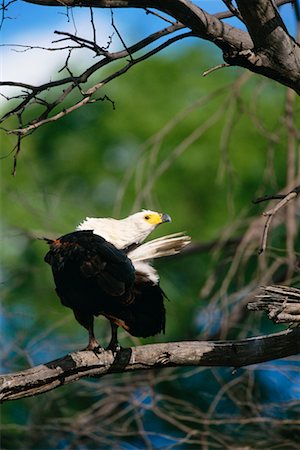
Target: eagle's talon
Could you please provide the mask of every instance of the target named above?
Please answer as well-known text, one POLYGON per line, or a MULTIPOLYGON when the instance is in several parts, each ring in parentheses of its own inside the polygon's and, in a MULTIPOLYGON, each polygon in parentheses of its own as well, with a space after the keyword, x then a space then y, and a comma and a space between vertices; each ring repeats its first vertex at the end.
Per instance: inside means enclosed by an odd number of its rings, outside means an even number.
POLYGON ((96 354, 98 354, 104 352, 104 349, 98 342, 93 336, 89 341, 88 346, 82 350, 87 351, 92 351, 96 354))
POLYGON ((102 353, 105 351, 104 349, 101 345, 97 345, 99 346, 92 349, 90 350, 93 351, 95 355, 102 353))
POLYGON ((122 350, 122 349, 121 345, 117 342, 118 343, 111 343, 107 346, 105 350, 107 351, 111 351, 112 352, 114 356, 122 350))

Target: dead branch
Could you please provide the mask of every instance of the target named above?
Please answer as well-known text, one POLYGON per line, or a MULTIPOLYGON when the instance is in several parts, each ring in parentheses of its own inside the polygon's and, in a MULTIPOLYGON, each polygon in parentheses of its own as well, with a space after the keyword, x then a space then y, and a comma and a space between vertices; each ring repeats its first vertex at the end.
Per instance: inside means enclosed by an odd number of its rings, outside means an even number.
MULTIPOLYGON (((298 171, 300 175, 299 167, 297 171, 297 138, 295 118, 296 111, 295 104, 296 96, 295 92, 290 89, 287 89, 286 97, 285 114, 287 129, 287 182, 291 184, 297 175, 298 171)), ((289 202, 286 209, 286 224, 287 230, 286 239, 286 243, 288 262, 288 278, 291 278, 296 264, 295 245, 297 234, 296 202, 289 202)), ((300 27, 299 29, 299 37, 300 35, 300 27)))
POLYGON ((236 368, 297 354, 300 352, 300 328, 285 330, 279 333, 234 341, 201 341, 181 342, 147 345, 123 349, 115 356, 109 350, 98 354, 91 351, 80 351, 69 354, 59 359, 17 373, 5 375, 0 378, 1 384, 0 399, 3 401, 12 400, 43 393, 61 386, 78 380, 83 377, 100 377, 112 373, 117 373, 130 371, 154 369, 168 367, 195 366, 223 366, 236 368))
MULTIPOLYGON (((15 134, 20 141, 41 126, 58 120, 86 105, 98 101, 96 94, 115 78, 121 76, 136 64, 145 60, 178 41, 191 36, 210 41, 222 51, 225 62, 203 73, 207 74, 218 68, 229 66, 239 66, 282 83, 300 94, 300 46, 289 34, 276 8, 293 0, 278 0, 274 3, 269 0, 253 0, 250 5, 244 1, 237 2, 237 8, 233 7, 232 1, 223 1, 229 10, 210 14, 187 0, 174 0, 166 2, 162 0, 85 0, 27 0, 28 2, 46 6, 102 8, 143 8, 147 14, 153 14, 163 21, 172 24, 148 36, 129 48, 112 20, 112 25, 124 49, 113 53, 108 51, 109 45, 103 49, 96 42, 96 30, 91 10, 91 22, 93 41, 69 33, 59 32, 63 37, 53 43, 65 42, 67 45, 45 49, 51 51, 63 50, 68 52, 64 66, 59 72, 65 70, 69 76, 37 86, 20 82, 2 81, 0 86, 17 88, 20 93, 16 96, 5 96, 8 104, 10 100, 14 101, 12 107, 8 107, 0 122, 5 122, 12 117, 21 117, 22 127, 11 129, 14 125, 9 122, 9 129, 2 128, 5 132, 15 134), (69 65, 71 54, 79 49, 86 49, 93 52, 98 61, 79 74, 73 74, 69 65), (99 71, 114 62, 114 61, 128 58, 124 67, 113 72, 107 77, 84 90, 83 85, 88 83, 95 73, 100 80, 99 71), (178 31, 187 27, 187 32, 177 35, 136 59, 134 54, 158 40, 178 31), (248 33, 226 23, 226 19, 235 16, 247 25, 248 33), (28 115, 30 105, 38 104, 40 109, 32 109, 28 115), (54 98, 49 101, 49 92, 53 92, 54 98), (72 94, 77 90, 76 97, 72 94)), ((39 47, 25 46, 24 51, 39 47)), ((14 2, 9 2, 1 9, 6 11, 9 4, 14 2)), ((15 162, 18 156, 15 151, 15 162)), ((108 98, 104 95, 100 100, 108 98)))
POLYGON ((266 248, 268 235, 269 230, 271 222, 276 214, 292 200, 296 198, 300 191, 300 186, 297 186, 287 194, 281 194, 270 196, 266 196, 256 199, 253 203, 258 203, 264 201, 272 199, 281 199, 281 201, 273 208, 269 210, 264 212, 263 215, 267 217, 264 227, 264 231, 263 231, 261 243, 258 253, 260 254, 264 252, 266 248))
POLYGON ((268 317, 276 323, 300 323, 300 289, 285 286, 281 286, 264 286, 260 288, 258 293, 255 296, 248 304, 248 309, 253 310, 262 310, 267 311, 268 317))
MULTIPOLYGON (((53 87, 62 86, 69 83, 86 83, 91 75, 104 66, 114 60, 126 57, 143 48, 156 40, 181 28, 187 27, 191 30, 193 35, 209 40, 217 45, 223 50, 226 63, 230 65, 236 65, 232 62, 236 59, 236 64, 244 67, 248 65, 254 64, 253 71, 257 71, 260 64, 256 61, 251 64, 248 52, 252 51, 253 45, 252 40, 248 34, 232 27, 220 20, 228 15, 222 13, 218 13, 211 15, 189 2, 178 1, 168 2, 169 7, 163 2, 156 0, 147 6, 156 8, 166 12, 178 21, 167 28, 155 33, 144 39, 139 43, 128 49, 124 46, 125 50, 112 54, 105 52, 94 42, 65 33, 65 35, 78 44, 78 48, 87 48, 96 52, 98 56, 104 54, 107 58, 106 62, 97 63, 85 71, 79 76, 67 78, 39 86, 26 86, 31 92, 25 98, 18 107, 18 111, 13 109, 3 116, 3 120, 18 112, 40 93, 48 90, 53 87), (185 13, 190 11, 190 15, 185 13), (244 63, 240 62, 244 59, 244 63)), ((134 1, 120 1, 116 2, 113 0, 107 1, 87 2, 68 1, 64 2, 53 0, 48 1, 40 0, 34 0, 31 2, 43 5, 101 7, 138 7, 145 8, 147 1, 136 2, 134 1)), ((6 86, 25 87, 22 83, 5 82, 4 80, 0 85, 6 86)), ((285 32, 286 30, 279 15, 277 13, 276 18, 278 25, 282 25, 285 32)), ((299 90, 300 92, 299 70, 296 77, 299 82, 299 90)), ((65 99, 71 92, 67 92, 65 96, 60 102, 65 99)), ((58 104, 55 101, 50 111, 58 104)), ((291 78, 291 67, 289 67, 288 72, 291 78)), ((275 12, 270 10, 269 15, 271 16, 275 12)), ((234 15, 230 8, 229 15, 234 15)), ((278 2, 279 5, 287 2, 278 2)), ((287 59, 287 54, 282 56, 287 59)), ((34 122, 39 122, 39 117, 34 122)), ((281 77, 278 81, 283 82, 281 77)), ((299 51, 299 62, 300 60, 300 49, 299 51)), ((70 47, 73 51, 75 47, 70 47)))
MULTIPOLYGON (((102 8, 130 8, 155 9, 167 14, 188 28, 200 38, 211 41, 223 51, 223 57, 226 63, 243 67, 261 75, 266 76, 290 87, 300 94, 300 47, 289 34, 279 14, 274 2, 267 0, 253 0, 249 2, 242 0, 236 1, 238 9, 230 8, 230 14, 234 14, 244 21, 248 29, 248 33, 223 22, 215 15, 209 13, 187 0, 175 0, 166 2, 165 0, 87 0, 83 2, 78 0, 25 0, 31 3, 47 6, 66 6, 71 7, 80 6, 102 8)), ((278 1, 277 5, 287 3, 278 1)), ((231 2, 226 2, 228 7, 231 2)))
MULTIPOLYGON (((165 48, 176 40, 187 37, 186 33, 183 37, 176 36, 169 44, 166 42, 162 45, 140 57, 131 61, 122 69, 115 72, 87 90, 86 92, 82 92, 82 100, 52 117, 48 116, 56 106, 66 101, 66 100, 77 86, 87 83, 91 76, 96 72, 112 62, 133 55, 161 38, 173 33, 183 27, 179 24, 175 24, 152 34, 126 49, 118 52, 111 53, 97 45, 92 41, 73 35, 71 33, 56 31, 56 34, 63 36, 63 40, 67 39, 77 44, 77 48, 86 48, 92 51, 98 56, 105 56, 101 60, 84 70, 80 75, 67 77, 46 83, 39 86, 35 86, 18 82, 4 81, 0 81, 0 86, 7 86, 21 88, 27 90, 21 95, 22 100, 18 105, 4 114, 0 120, 1 123, 13 116, 23 113, 26 108, 35 101, 38 95, 51 89, 60 87, 64 90, 59 95, 54 101, 45 103, 45 111, 22 128, 9 131, 11 133, 24 135, 44 124, 57 119, 67 114, 80 106, 89 102, 92 95, 107 83, 121 74, 127 71, 130 67, 139 62, 144 60, 165 48)), ((65 47, 74 50, 72 46, 65 47)))

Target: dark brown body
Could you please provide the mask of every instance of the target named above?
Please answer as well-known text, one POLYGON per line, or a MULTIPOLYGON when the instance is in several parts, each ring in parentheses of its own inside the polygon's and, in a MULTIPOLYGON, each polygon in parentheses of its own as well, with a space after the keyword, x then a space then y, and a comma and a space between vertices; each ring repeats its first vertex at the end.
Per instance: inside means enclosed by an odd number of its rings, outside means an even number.
POLYGON ((90 231, 76 231, 53 241, 47 240, 51 247, 44 260, 51 265, 57 292, 63 305, 71 308, 78 322, 89 331, 89 348, 93 349, 99 345, 95 339, 93 331, 93 316, 104 315, 111 321, 113 333, 109 348, 114 349, 118 346, 116 332, 117 326, 121 326, 131 334, 138 337, 149 337, 165 330, 165 319, 164 296, 160 287, 149 280, 144 274, 136 272, 131 261, 125 251, 121 251, 101 237, 90 231))

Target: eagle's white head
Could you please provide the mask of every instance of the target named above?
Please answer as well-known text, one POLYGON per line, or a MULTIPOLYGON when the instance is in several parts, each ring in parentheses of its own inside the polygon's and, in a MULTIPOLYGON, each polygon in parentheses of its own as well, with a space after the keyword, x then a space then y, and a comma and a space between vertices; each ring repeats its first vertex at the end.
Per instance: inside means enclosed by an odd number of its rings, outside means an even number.
POLYGON ((100 235, 109 242, 116 246, 117 248, 122 249, 127 247, 134 243, 139 244, 144 241, 151 232, 160 224, 166 222, 171 222, 171 219, 169 215, 148 210, 144 210, 120 220, 112 219, 114 218, 91 218, 87 217, 77 228, 77 230, 93 230, 94 234, 100 235))

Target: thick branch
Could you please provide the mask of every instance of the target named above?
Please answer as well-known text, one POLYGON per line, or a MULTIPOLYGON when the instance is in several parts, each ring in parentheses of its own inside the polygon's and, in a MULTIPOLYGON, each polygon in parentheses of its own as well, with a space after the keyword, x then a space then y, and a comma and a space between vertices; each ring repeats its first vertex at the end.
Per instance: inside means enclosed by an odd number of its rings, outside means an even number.
POLYGON ((300 93, 300 49, 299 45, 289 34, 273 2, 269 0, 237 0, 237 4, 248 30, 254 44, 254 48, 252 54, 248 53, 248 59, 254 63, 257 67, 256 72, 260 73, 288 85, 293 84, 296 91, 300 93), (285 83, 288 77, 290 80, 290 84, 285 83))
POLYGON ((240 48, 242 44, 246 48, 253 45, 248 33, 222 22, 218 19, 217 15, 211 15, 188 0, 65 0, 23 0, 27 2, 47 6, 89 7, 102 8, 137 8, 141 9, 152 8, 168 14, 176 20, 180 22, 185 26, 191 29, 194 33, 203 38, 212 41, 219 39, 226 39, 227 44, 240 48))
POLYGON ((18 373, 1 376, 1 386, 0 397, 1 401, 12 400, 43 393, 87 376, 92 377, 99 377, 111 373, 168 367, 183 366, 224 366, 237 368, 248 365, 285 357, 300 353, 300 329, 296 328, 271 335, 255 337, 237 341, 202 341, 180 342, 139 346, 121 350, 115 358, 110 350, 96 355, 93 351, 82 351, 69 354, 64 357, 48 363, 40 365, 18 373))
POLYGON ((293 88, 299 95, 300 91, 300 47, 288 33, 284 24, 272 0, 236 0, 239 8, 238 14, 242 16, 249 32, 249 34, 220 20, 217 15, 210 14, 187 0, 46 0, 24 0, 33 3, 48 6, 55 6, 113 8, 153 8, 168 14, 188 28, 199 37, 210 41, 222 49, 225 62, 231 65, 241 66, 293 88))
MULTIPOLYGON (((21 129, 9 131, 23 136, 46 123, 54 121, 79 108, 91 102, 97 101, 94 94, 108 82, 127 71, 132 65, 153 55, 178 40, 191 36, 196 36, 210 41, 222 49, 225 61, 230 65, 238 65, 242 66, 285 84, 300 92, 300 49, 293 39, 289 36, 281 19, 274 6, 267 0, 250 0, 254 9, 248 7, 243 0, 239 1, 243 17, 249 30, 250 34, 224 23, 221 19, 229 15, 223 13, 209 14, 188 0, 95 0, 91 1, 63 0, 27 0, 33 3, 48 6, 78 6, 106 8, 111 7, 122 7, 155 8, 174 17, 176 23, 151 35, 127 49, 114 53, 110 53, 93 42, 67 33, 59 33, 64 35, 63 40, 69 39, 75 46, 69 46, 70 51, 76 48, 87 48, 103 58, 87 69, 79 76, 72 76, 38 86, 31 86, 21 83, 1 81, 0 85, 22 87, 29 91, 19 96, 21 100, 19 104, 10 110, 2 117, 1 121, 26 110, 30 103, 43 103, 44 109, 39 117, 35 117, 25 126, 21 129), (81 84, 86 83, 95 72, 114 61, 129 56, 130 60, 127 65, 86 92, 82 91, 81 84), (133 60, 133 54, 153 42, 184 27, 188 27, 191 31, 175 37, 139 58, 133 60), (68 107, 63 107, 56 115, 51 116, 53 110, 59 105, 63 106, 69 95, 78 87, 81 95, 80 100, 68 107), (50 103, 40 98, 40 94, 51 88, 66 86, 55 100, 50 103), (264 9, 266 17, 261 13, 263 3, 269 7, 264 9), (258 27, 254 26, 257 19, 258 27), (262 27, 262 31, 255 30, 262 27)), ((287 0, 278 0, 278 3, 283 3, 287 0)), ((68 58, 65 66, 68 70, 68 58)))
MULTIPOLYGON (((171 22, 170 26, 154 33, 132 46, 128 48, 120 35, 124 49, 114 53, 109 52, 107 48, 101 48, 96 42, 68 33, 60 32, 64 37, 55 42, 69 41, 69 45, 64 45, 61 49, 69 50, 63 69, 68 72, 68 77, 35 86, 20 82, 0 81, 0 86, 8 86, 22 89, 21 93, 13 97, 3 96, 9 101, 14 99, 13 107, 9 108, 0 120, 1 123, 13 116, 18 117, 19 127, 13 130, 2 129, 8 133, 15 133, 19 138, 18 146, 20 150, 20 140, 44 124, 56 121, 70 113, 90 103, 110 99, 105 95, 100 98, 96 95, 105 85, 126 72, 136 64, 154 55, 177 41, 192 36, 210 41, 222 50, 226 64, 218 64, 217 68, 228 66, 240 66, 289 86, 300 94, 300 47, 289 35, 275 6, 290 2, 293 0, 238 0, 240 10, 230 7, 231 2, 226 2, 229 6, 229 11, 210 14, 187 0, 23 0, 45 6, 56 6, 108 8, 141 8, 147 11, 157 9, 175 20, 164 19, 171 22), (95 57, 100 58, 96 63, 86 69, 79 75, 73 75, 69 65, 71 53, 80 48, 86 48, 93 52, 95 57), (124 67, 116 70, 97 84, 84 91, 82 86, 88 82, 93 74, 117 60, 128 57, 129 59, 124 67), (175 36, 141 56, 134 58, 135 53, 162 38, 183 29, 188 28, 187 32, 175 36), (249 33, 228 24, 222 20, 234 15, 245 22, 249 33), (27 114, 30 105, 41 105, 31 114, 27 114), (47 94, 54 89, 59 88, 54 99, 49 101, 52 97, 47 94), (76 97, 72 97, 71 104, 67 103, 75 90, 77 92, 76 97)), ((59 47, 48 48, 49 51, 59 50, 59 47)), ((92 20, 93 31, 95 39, 95 27, 92 20)), ((15 151, 15 163, 19 154, 15 151)), ((152 12, 160 17, 161 13, 152 12)), ((24 49, 34 48, 29 46, 24 49)), ((97 79, 101 79, 99 73, 97 79)))

